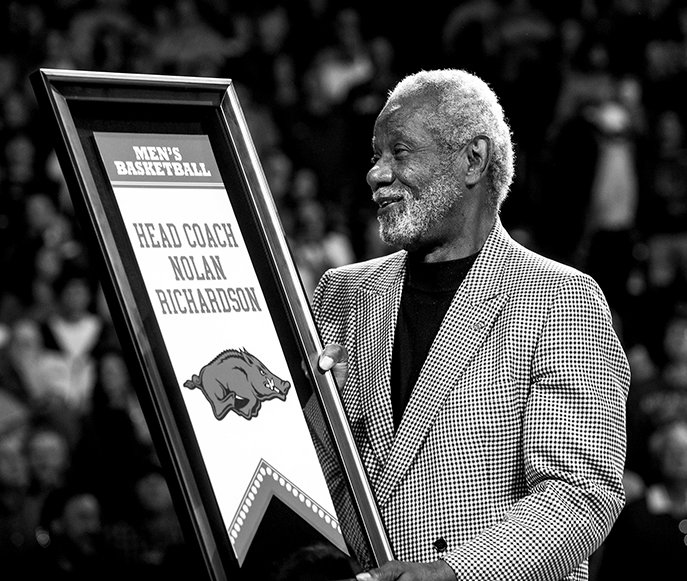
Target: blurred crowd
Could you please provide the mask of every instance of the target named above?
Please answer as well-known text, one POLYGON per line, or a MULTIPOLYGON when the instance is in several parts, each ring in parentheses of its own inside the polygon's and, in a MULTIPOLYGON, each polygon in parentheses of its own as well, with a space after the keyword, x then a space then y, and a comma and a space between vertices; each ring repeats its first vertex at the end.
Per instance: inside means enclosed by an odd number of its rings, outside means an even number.
POLYGON ((8 0, 0 8, 0 574, 3 578, 108 579, 122 574, 154 580, 187 564, 183 535, 100 286, 90 249, 83 241, 45 122, 39 115, 27 75, 39 67, 232 78, 306 290, 311 293, 320 275, 328 268, 389 252, 377 241, 376 218, 364 177, 369 164, 372 123, 390 88, 401 77, 420 68, 461 67, 483 76, 500 96, 516 140, 516 181, 501 213, 504 224, 523 245, 592 274, 604 290, 634 373, 628 404, 627 506, 610 536, 592 559, 592 579, 624 578, 620 571, 652 571, 643 578, 668 579, 670 571, 687 572, 687 7, 681 0, 467 0, 403 8, 395 1, 294 0, 282 3, 251 0, 52 0, 8 0))

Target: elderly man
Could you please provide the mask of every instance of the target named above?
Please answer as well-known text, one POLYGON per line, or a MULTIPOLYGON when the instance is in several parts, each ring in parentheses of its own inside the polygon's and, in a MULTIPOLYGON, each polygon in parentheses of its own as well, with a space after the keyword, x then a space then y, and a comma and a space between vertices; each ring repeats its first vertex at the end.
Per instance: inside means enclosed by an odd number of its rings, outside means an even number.
POLYGON ((630 372, 603 293, 589 276, 533 253, 512 240, 500 223, 499 212, 513 178, 513 155, 510 131, 496 96, 484 81, 461 70, 421 71, 402 80, 391 93, 374 126, 372 166, 366 177, 377 205, 381 239, 401 250, 388 256, 328 271, 320 280, 312 305, 325 346, 319 366, 334 373, 397 560, 360 575, 357 579, 404 580, 587 579, 587 558, 604 539, 624 503, 622 477, 625 448, 625 404, 630 372))

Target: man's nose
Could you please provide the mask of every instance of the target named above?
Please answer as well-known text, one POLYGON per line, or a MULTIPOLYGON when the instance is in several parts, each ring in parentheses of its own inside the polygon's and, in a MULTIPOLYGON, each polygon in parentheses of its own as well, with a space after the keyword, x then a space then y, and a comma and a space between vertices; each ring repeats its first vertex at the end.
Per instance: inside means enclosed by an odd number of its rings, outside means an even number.
POLYGON ((383 157, 380 157, 368 171, 367 174, 366 179, 369 186, 373 192, 381 186, 390 183, 393 179, 392 172, 390 166, 383 157))

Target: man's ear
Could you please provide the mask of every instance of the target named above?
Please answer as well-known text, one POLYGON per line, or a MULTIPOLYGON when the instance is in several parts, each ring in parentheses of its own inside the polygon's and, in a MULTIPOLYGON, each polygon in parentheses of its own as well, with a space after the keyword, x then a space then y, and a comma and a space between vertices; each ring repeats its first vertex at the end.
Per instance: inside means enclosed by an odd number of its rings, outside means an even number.
POLYGON ((485 174, 491 160, 492 150, 492 144, 490 138, 484 135, 478 135, 471 140, 466 146, 466 154, 468 165, 465 178, 467 186, 474 186, 482 179, 485 174))

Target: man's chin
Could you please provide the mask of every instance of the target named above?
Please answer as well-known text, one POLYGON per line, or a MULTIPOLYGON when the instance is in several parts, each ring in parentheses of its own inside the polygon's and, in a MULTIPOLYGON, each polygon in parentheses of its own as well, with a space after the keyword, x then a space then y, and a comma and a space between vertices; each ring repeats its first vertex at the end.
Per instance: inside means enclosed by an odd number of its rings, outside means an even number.
POLYGON ((403 232, 392 232, 386 231, 380 226, 379 235, 382 242, 391 247, 398 249, 402 249, 410 251, 417 246, 417 242, 415 238, 408 235, 408 233, 403 232))

